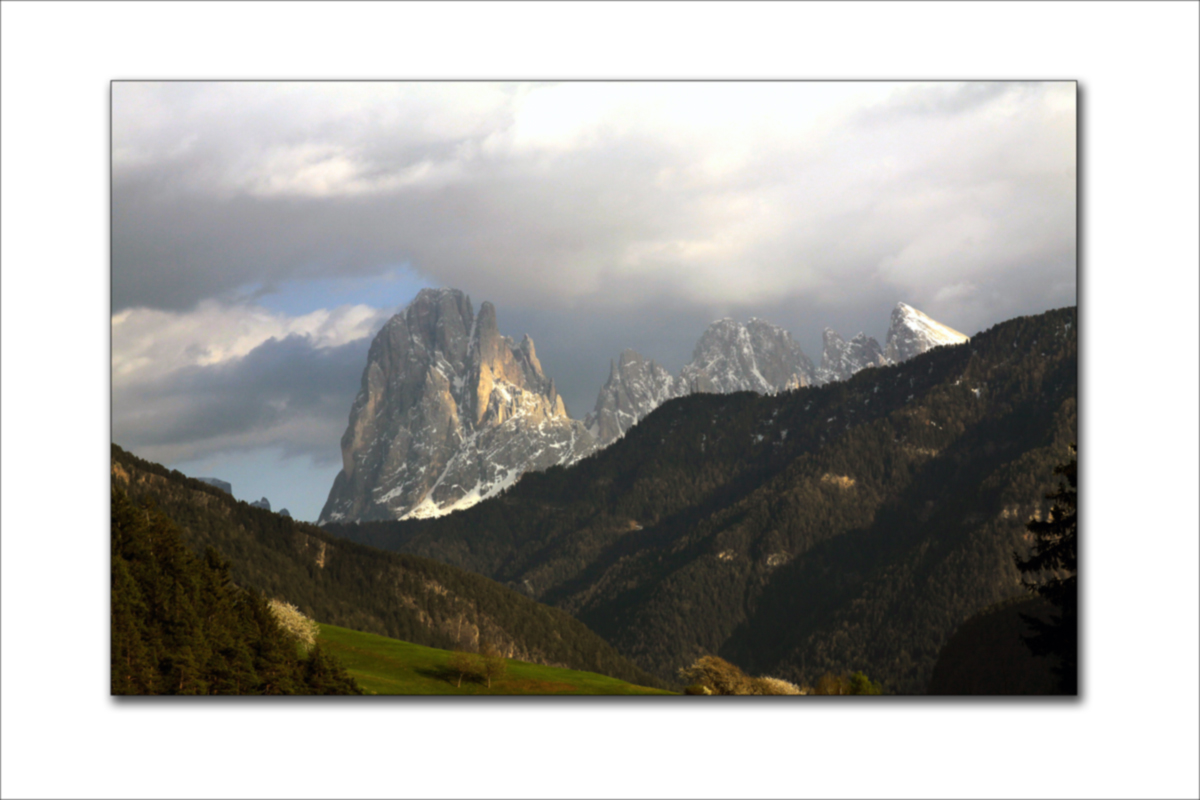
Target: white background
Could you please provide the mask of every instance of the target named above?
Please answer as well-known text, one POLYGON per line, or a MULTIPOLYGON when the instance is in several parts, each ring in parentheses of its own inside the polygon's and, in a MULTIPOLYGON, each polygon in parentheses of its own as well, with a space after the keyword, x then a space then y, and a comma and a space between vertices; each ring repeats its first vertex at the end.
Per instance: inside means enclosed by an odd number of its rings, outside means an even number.
POLYGON ((1196 3, 1038 3, 421 5, 290 3, 5 3, 3 7, 2 476, 2 794, 6 797, 661 796, 1198 797, 1198 779, 1198 314, 1198 7, 1196 3), (1081 236, 1083 516, 1085 645, 1082 702, 888 701, 874 703, 448 702, 116 702, 108 696, 108 97, 111 78, 546 78, 601 77, 1079 79, 1081 83, 1081 236))

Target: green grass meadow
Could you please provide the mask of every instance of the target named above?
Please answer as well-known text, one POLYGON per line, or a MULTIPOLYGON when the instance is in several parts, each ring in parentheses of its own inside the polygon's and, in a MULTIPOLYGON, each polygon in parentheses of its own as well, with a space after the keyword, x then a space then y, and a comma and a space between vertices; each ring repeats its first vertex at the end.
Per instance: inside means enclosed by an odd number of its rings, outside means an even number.
POLYGON ((451 652, 321 623, 318 641, 324 650, 336 657, 367 694, 384 695, 665 695, 671 692, 632 684, 599 674, 545 666, 509 659, 505 676, 492 680, 491 688, 483 681, 463 680, 461 687, 457 686, 458 677, 449 667, 451 652))

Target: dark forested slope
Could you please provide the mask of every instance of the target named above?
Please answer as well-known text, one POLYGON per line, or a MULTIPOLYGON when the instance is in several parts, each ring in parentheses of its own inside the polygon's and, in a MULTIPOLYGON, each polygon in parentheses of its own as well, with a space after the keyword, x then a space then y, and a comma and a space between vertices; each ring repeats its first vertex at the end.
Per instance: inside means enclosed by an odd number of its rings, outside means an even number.
POLYGON ((864 370, 848 381, 774 395, 693 395, 665 403, 611 447, 573 466, 528 475, 503 496, 444 518, 327 527, 345 538, 431 557, 484 574, 572 612, 644 667, 666 677, 703 653, 716 653, 750 670, 808 683, 826 671, 864 670, 894 692, 924 692, 938 652, 954 628, 975 612, 1021 591, 1011 553, 1026 547, 1024 521, 1044 508, 1044 494, 1054 486, 1052 467, 1064 460, 1076 435, 1077 338, 1075 308, 1003 322, 962 345, 936 349, 897 366, 864 370))
POLYGON ((119 486, 113 485, 111 499, 111 690, 114 695, 301 694, 362 694, 354 680, 317 645, 301 655, 296 639, 278 624, 264 598, 231 582, 228 563, 211 547, 199 558, 187 548, 175 523, 154 508, 134 505, 119 486))
POLYGON ((420 557, 380 551, 334 537, 319 528, 248 505, 207 484, 139 458, 112 445, 112 484, 138 502, 150 502, 179 525, 184 540, 197 554, 212 546, 229 560, 233 581, 295 605, 308 617, 327 623, 433 647, 474 649, 482 642, 490 642, 510 658, 601 673, 643 685, 662 686, 662 682, 635 666, 570 614, 534 601, 484 577, 420 557))

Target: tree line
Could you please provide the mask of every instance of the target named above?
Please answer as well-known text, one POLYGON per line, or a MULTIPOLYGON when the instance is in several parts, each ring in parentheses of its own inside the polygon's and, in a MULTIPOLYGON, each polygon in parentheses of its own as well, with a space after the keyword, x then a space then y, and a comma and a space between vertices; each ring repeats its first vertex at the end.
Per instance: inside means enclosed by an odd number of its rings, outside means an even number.
POLYGON ((237 586, 230 576, 230 563, 210 546, 199 558, 187 548, 177 526, 152 504, 135 505, 118 485, 111 491, 111 691, 114 695, 307 694, 362 694, 361 690, 336 660, 322 651, 319 645, 307 647, 279 623, 262 594, 237 586))

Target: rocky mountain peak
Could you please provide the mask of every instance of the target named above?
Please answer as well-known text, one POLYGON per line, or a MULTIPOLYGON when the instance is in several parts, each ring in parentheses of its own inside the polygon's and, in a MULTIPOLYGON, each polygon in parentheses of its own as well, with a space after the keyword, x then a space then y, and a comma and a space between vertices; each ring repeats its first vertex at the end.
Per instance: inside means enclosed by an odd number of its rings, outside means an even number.
POLYGON ((824 384, 832 381, 845 380, 866 367, 881 366, 887 363, 878 341, 860 332, 848 342, 833 329, 826 327, 823 332, 823 349, 821 365, 817 372, 817 383, 824 384))
POLYGON ((544 373, 533 342, 527 335, 518 346, 499 332, 494 305, 484 301, 475 315, 468 296, 455 289, 425 289, 401 312, 388 321, 372 343, 359 392, 351 408, 349 425, 342 439, 343 469, 336 479, 319 521, 383 519, 436 516, 469 506, 510 486, 524 471, 574 461, 594 449, 596 443, 579 421, 570 420, 552 381, 544 373))
POLYGON ((887 335, 884 354, 889 363, 900 363, 938 346, 959 344, 968 340, 967 336, 931 318, 922 312, 900 301, 892 311, 890 325, 887 335))
POLYGON ((678 394, 679 382, 669 371, 631 349, 625 349, 617 360, 610 362, 610 377, 600 390, 594 410, 585 419, 584 424, 602 447, 621 437, 639 420, 659 405, 678 394))
POLYGON ((730 318, 714 321, 702 335, 693 353, 693 359, 681 371, 681 380, 689 392, 727 393, 746 390, 764 393, 776 391, 788 385, 803 386, 811 384, 815 376, 814 366, 786 330, 755 318, 743 325, 730 318))

